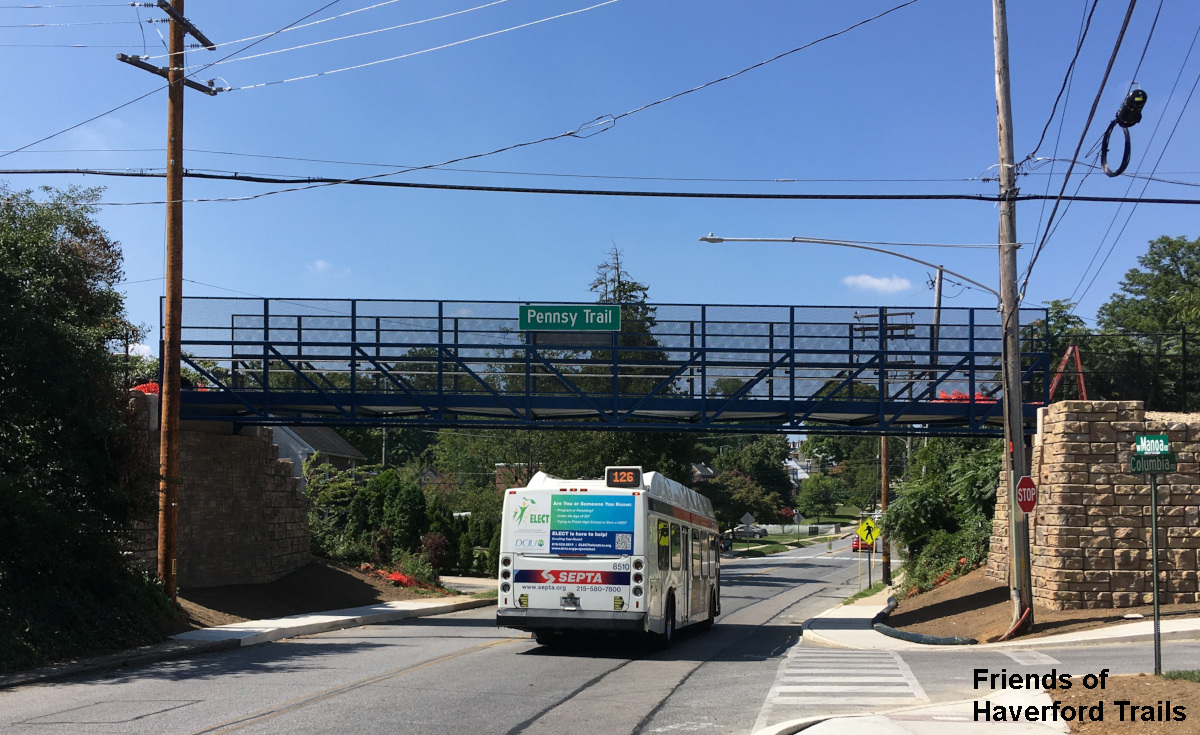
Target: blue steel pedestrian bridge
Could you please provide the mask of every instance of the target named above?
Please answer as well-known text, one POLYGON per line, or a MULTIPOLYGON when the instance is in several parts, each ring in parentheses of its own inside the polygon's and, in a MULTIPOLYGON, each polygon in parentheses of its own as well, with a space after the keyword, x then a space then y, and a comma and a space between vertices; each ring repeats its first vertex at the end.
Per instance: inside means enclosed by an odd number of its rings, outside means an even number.
MULTIPOLYGON (((185 374, 193 378, 182 392, 181 418, 257 424, 293 424, 697 431, 999 435, 1002 422, 1000 399, 1001 326, 994 309, 884 307, 621 304, 621 331, 581 332, 520 331, 517 311, 522 302, 191 298, 183 299, 182 334, 185 374)), ((1047 396, 1046 310, 1025 308, 1021 313, 1024 411, 1028 427, 1047 396)))

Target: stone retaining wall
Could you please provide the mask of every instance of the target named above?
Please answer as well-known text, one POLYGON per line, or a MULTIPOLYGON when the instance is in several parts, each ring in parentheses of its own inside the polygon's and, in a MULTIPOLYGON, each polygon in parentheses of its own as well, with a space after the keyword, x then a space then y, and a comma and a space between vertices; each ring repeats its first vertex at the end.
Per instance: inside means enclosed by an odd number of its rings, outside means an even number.
MULTIPOLYGON (((235 435, 227 424, 200 424, 190 427, 185 424, 181 433, 178 526, 177 583, 180 589, 271 582, 310 562, 310 546, 306 501, 299 479, 293 476, 292 461, 279 458, 270 428, 248 428, 235 435)), ((155 569, 157 550, 157 515, 141 527, 133 554, 150 570, 155 569)), ((155 458, 158 452, 156 397, 147 397, 145 407, 139 407, 145 417, 155 458)))
MULTIPOLYGON (((1179 461, 1178 474, 1159 475, 1160 603, 1189 603, 1199 601, 1197 574, 1200 543, 1200 416, 1181 420, 1147 420, 1142 402, 1103 402, 1063 401, 1043 409, 1040 431, 1031 456, 1032 474, 1039 486, 1038 504, 1030 518, 1032 592, 1036 604, 1051 609, 1113 608, 1152 603, 1150 548, 1151 521, 1148 477, 1128 473, 1135 434, 1168 434, 1179 461)), ((1007 477, 1001 476, 986 576, 1005 583, 1009 582, 1007 477)))

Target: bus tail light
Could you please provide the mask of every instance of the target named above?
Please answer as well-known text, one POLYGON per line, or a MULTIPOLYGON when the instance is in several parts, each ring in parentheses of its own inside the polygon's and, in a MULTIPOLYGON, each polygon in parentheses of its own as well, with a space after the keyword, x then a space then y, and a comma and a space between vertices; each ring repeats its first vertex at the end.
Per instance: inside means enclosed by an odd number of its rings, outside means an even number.
POLYGON ((501 591, 505 593, 509 592, 510 588, 511 588, 509 582, 505 582, 500 585, 500 587, 501 591))
POLYGON ((641 584, 643 581, 643 575, 639 572, 635 572, 632 577, 634 584, 641 584))
POLYGON ((508 569, 503 569, 500 574, 501 579, 506 580, 510 579, 511 573, 508 569))
POLYGON ((638 586, 634 586, 632 590, 632 594, 637 597, 639 597, 642 595, 643 591, 642 587, 638 586))
POLYGON ((640 559, 635 559, 632 564, 634 570, 641 570, 644 566, 644 562, 640 559))
POLYGON ((509 567, 512 563, 511 557, 507 556, 502 556, 500 561, 501 567, 509 567))

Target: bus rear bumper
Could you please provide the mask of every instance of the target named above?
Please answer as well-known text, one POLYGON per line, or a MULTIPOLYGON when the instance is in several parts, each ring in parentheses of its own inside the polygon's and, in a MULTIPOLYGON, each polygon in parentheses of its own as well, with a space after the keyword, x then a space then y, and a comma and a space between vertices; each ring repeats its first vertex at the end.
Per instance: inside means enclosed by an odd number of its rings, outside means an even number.
POLYGON ((547 609, 498 609, 496 615, 496 623, 498 627, 508 627, 527 631, 546 630, 574 630, 597 629, 632 631, 645 631, 645 612, 579 610, 575 611, 547 609))

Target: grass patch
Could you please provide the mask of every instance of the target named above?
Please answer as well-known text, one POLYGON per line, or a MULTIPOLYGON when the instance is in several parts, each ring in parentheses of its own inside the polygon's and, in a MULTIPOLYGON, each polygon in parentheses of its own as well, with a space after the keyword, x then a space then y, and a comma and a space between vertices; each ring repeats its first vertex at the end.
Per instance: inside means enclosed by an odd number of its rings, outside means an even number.
POLYGON ((477 599, 494 599, 498 597, 498 589, 491 589, 485 591, 473 593, 470 597, 477 599))
POLYGON ((858 592, 844 600, 845 605, 878 593, 884 589, 884 582, 877 582, 871 586, 858 592))
POLYGON ((1200 683, 1200 670, 1192 669, 1194 670, 1179 670, 1164 672, 1160 677, 1171 680, 1181 680, 1200 683))
POLYGON ((787 545, 799 548, 819 543, 823 543, 832 538, 838 538, 835 536, 802 536, 798 539, 795 535, 785 534, 770 534, 759 541, 762 542, 768 542, 787 545))
POLYGON ((759 547, 741 551, 735 554, 736 557, 761 557, 789 550, 789 547, 779 544, 773 543, 769 543, 759 547))

